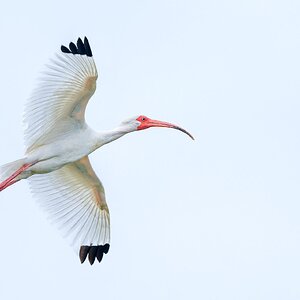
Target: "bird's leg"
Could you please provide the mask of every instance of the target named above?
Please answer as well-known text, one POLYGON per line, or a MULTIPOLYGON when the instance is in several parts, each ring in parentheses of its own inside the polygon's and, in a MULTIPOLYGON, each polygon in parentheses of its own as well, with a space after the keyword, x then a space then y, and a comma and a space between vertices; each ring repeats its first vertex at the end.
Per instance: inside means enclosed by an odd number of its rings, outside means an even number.
POLYGON ((20 180, 13 180, 24 171, 26 170, 33 165, 32 163, 30 164, 25 164, 20 168, 16 171, 9 177, 1 183, 0 184, 0 191, 4 190, 6 188, 11 185, 15 183, 20 180))
POLYGON ((5 185, 4 187, 0 187, 0 191, 4 190, 5 189, 9 186, 19 181, 20 179, 16 180, 12 180, 5 185))

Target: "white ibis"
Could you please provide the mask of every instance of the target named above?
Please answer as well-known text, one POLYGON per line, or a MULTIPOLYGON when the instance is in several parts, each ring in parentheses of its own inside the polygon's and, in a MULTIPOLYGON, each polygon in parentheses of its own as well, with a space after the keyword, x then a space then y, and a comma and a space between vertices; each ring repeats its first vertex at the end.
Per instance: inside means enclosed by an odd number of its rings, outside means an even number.
POLYGON ((85 111, 88 101, 94 93, 96 88, 96 81, 98 76, 91 49, 87 37, 83 41, 79 38, 76 45, 71 42, 68 48, 61 45, 61 51, 47 68, 38 88, 34 91, 25 108, 24 122, 26 127, 24 133, 27 150, 23 158, 0 167, 0 191, 23 179, 28 179, 33 193, 39 199, 41 204, 49 213, 53 220, 57 222, 78 249, 81 263, 88 257, 91 265, 96 259, 100 262, 104 254, 108 253, 110 242, 110 217, 103 186, 93 170, 88 157, 90 153, 102 146, 119 138, 128 133, 153 127, 165 127, 179 130, 187 134, 193 139, 192 135, 180 127, 170 123, 154 120, 142 115, 130 118, 124 121, 113 130, 97 132, 91 129, 85 122, 85 111))

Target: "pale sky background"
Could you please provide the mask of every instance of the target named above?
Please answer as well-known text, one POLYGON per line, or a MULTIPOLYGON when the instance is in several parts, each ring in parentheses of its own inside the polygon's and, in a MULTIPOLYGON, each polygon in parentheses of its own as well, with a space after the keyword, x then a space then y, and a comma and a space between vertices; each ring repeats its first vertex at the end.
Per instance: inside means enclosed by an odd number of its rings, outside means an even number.
POLYGON ((95 129, 111 129, 126 118, 141 114, 182 125, 196 137, 195 142, 176 130, 154 129, 128 135, 96 151, 91 157, 94 168, 104 184, 111 215, 111 249, 100 264, 80 264, 78 257, 36 204, 25 180, 0 194, 0 299, 144 299, 192 299, 231 300, 260 299, 285 300, 300 299, 300 158, 299 128, 300 96, 300 2, 262 0, 230 1, 32 1, 4 1, 1 5, 0 29, 1 35, 0 59, 2 92, 0 103, 1 165, 23 156, 22 116, 23 106, 35 85, 39 73, 61 45, 85 36, 89 38, 100 76, 97 90, 87 110, 87 122, 95 129))

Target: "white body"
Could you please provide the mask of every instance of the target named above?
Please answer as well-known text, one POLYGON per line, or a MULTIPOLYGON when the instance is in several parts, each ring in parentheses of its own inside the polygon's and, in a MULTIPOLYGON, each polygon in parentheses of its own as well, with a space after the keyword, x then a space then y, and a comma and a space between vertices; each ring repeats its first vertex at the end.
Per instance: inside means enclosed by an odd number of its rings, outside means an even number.
POLYGON ((34 174, 39 174, 48 173, 58 169, 67 164, 78 160, 88 155, 100 147, 122 136, 127 133, 135 130, 135 127, 130 124, 123 124, 115 129, 110 131, 97 132, 93 130, 85 124, 83 127, 75 128, 66 135, 59 136, 57 139, 53 140, 46 144, 35 147, 26 154, 25 163, 36 163, 26 171, 22 173, 22 180, 34 174))
POLYGON ((26 163, 37 163, 32 166, 25 172, 29 175, 45 173, 51 172, 60 168, 66 164, 79 160, 83 157, 88 155, 96 149, 97 149, 98 135, 92 130, 86 126, 84 128, 78 129, 72 131, 67 135, 59 138, 51 143, 39 146, 31 150, 26 156, 26 163))

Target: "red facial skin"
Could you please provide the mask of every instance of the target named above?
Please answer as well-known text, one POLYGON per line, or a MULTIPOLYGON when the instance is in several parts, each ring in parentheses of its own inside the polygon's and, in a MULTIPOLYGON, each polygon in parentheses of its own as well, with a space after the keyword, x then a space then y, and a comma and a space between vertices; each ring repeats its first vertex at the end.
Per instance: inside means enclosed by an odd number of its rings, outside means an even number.
POLYGON ((141 123, 137 128, 137 130, 143 130, 152 127, 164 127, 171 128, 179 130, 183 132, 189 136, 194 140, 193 136, 188 132, 184 129, 176 125, 169 123, 161 121, 155 120, 153 120, 145 116, 142 115, 135 119, 141 123))

